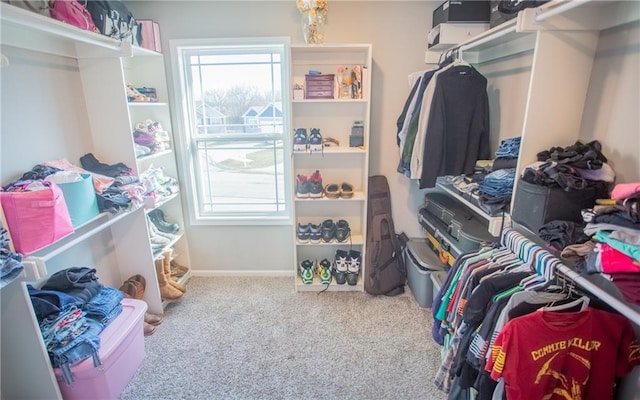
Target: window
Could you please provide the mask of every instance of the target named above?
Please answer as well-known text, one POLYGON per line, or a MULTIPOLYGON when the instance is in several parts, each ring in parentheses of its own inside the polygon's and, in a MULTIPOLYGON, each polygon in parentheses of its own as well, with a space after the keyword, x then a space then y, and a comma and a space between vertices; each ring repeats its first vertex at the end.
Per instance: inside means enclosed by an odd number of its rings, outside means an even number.
POLYGON ((177 41, 173 46, 175 71, 179 74, 180 118, 183 130, 180 141, 186 150, 182 152, 183 164, 189 175, 193 222, 229 222, 272 223, 276 220, 289 221, 291 217, 289 170, 289 132, 288 119, 289 109, 288 39, 225 39, 200 41, 177 41))

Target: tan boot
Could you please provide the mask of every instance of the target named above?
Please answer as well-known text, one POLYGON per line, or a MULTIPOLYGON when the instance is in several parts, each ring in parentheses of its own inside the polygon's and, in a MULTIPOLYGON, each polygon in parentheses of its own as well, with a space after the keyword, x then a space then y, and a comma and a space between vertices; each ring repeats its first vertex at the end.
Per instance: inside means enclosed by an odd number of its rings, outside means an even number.
POLYGON ((172 252, 171 248, 163 253, 164 258, 163 259, 163 269, 169 283, 172 286, 184 293, 186 292, 186 286, 175 281, 171 276, 171 270, 170 265, 172 252))
POLYGON ((171 260, 170 262, 171 272, 171 276, 174 278, 178 278, 184 276, 189 270, 189 268, 185 266, 178 264, 175 260, 171 260))
POLYGON ((164 272, 164 258, 160 258, 155 260, 155 264, 159 287, 162 300, 177 300, 183 296, 183 292, 182 292, 171 285, 164 272))

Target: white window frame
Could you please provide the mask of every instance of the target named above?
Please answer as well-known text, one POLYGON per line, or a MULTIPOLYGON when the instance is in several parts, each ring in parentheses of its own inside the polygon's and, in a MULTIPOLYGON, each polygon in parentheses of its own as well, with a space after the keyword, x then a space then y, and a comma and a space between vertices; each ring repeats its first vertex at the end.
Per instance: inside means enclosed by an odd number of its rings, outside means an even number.
POLYGON ((179 177, 184 184, 189 219, 191 225, 288 225, 292 223, 293 217, 291 157, 291 118, 290 61, 290 37, 266 37, 264 38, 240 38, 186 39, 170 40, 170 51, 174 93, 171 107, 174 121, 174 140, 176 140, 177 159, 180 166, 179 177), (227 46, 231 48, 237 46, 282 46, 283 50, 281 57, 283 130, 283 153, 284 193, 286 213, 279 215, 268 213, 261 215, 252 214, 248 215, 230 215, 208 216, 200 215, 197 204, 198 199, 197 190, 197 175, 194 169, 194 160, 197 150, 190 134, 189 120, 184 116, 188 109, 188 101, 182 97, 186 93, 184 72, 183 54, 184 50, 193 50, 213 46, 227 46))

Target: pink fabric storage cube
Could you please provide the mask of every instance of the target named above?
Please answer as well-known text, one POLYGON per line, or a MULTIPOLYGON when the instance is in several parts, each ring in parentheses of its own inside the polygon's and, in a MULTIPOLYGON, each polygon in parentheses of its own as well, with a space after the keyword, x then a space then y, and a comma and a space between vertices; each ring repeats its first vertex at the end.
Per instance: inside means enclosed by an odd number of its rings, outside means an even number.
POLYGON ((158 52, 162 52, 160 39, 159 28, 159 24, 151 20, 137 20, 140 25, 142 35, 142 40, 141 47, 158 52))
POLYGON ((59 368, 54 368, 55 375, 62 395, 65 400, 108 399, 117 399, 143 362, 145 355, 143 323, 147 305, 143 300, 123 299, 122 303, 123 307, 122 313, 109 324, 99 335, 101 340, 99 355, 102 365, 96 368, 91 358, 87 359, 76 365, 71 367, 73 381, 70 385, 65 383, 62 372, 59 368))
POLYGON ((48 188, 34 191, 16 192, 0 192, 0 199, 10 235, 16 252, 24 254, 30 254, 59 240, 74 232, 69 212, 67 208, 62 190, 58 185, 52 182, 48 182, 48 188))

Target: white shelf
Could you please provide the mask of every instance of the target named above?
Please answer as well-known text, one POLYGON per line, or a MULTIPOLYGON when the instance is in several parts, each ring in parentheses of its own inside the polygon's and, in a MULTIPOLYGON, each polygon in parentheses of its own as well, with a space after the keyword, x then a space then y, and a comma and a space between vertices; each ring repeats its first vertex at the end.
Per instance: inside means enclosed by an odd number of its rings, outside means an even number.
POLYGON ((296 240, 296 245, 299 246, 350 246, 352 245, 359 246, 364 244, 364 239, 363 235, 357 235, 353 234, 355 235, 351 235, 351 240, 347 240, 344 242, 330 241, 332 242, 325 242, 323 241, 319 243, 303 242, 296 240))
POLYGON ((185 234, 184 231, 179 231, 178 233, 174 234, 175 237, 166 245, 160 250, 154 251, 153 254, 154 260, 156 260, 163 255, 163 253, 167 251, 175 246, 177 242, 181 240, 185 234))
POLYGON ((367 150, 361 147, 332 146, 328 146, 323 149, 323 151, 294 151, 293 154, 297 156, 321 157, 325 155, 353 154, 360 154, 365 155, 367 152, 367 150))
POLYGON ((296 277, 296 290, 300 292, 306 292, 304 291, 314 292, 318 292, 326 290, 328 292, 337 292, 360 291, 364 290, 361 274, 358 278, 357 285, 349 285, 346 283, 340 285, 336 283, 334 277, 328 286, 325 284, 321 284, 318 276, 314 276, 312 284, 304 284, 299 276, 296 277))
POLYGON ((139 108, 152 107, 168 107, 168 103, 164 102, 127 102, 128 106, 131 107, 139 108))
POLYGON ((364 201, 365 197, 363 192, 354 192, 353 197, 351 198, 331 198, 324 196, 320 198, 300 198, 296 197, 295 200, 297 202, 324 202, 328 201, 332 202, 359 201, 364 201))
POLYGON ((98 33, 90 32, 48 17, 7 4, 3 2, 0 6, 0 13, 2 17, 1 32, 2 44, 26 49, 78 59, 83 58, 132 56, 133 52, 131 43, 116 40, 98 33))
POLYGON ((330 104, 337 103, 366 103, 369 101, 365 99, 299 99, 291 101, 295 104, 308 103, 326 103, 330 104))
POLYGON ((150 160, 169 154, 170 154, 174 151, 171 149, 167 150, 165 150, 136 158, 138 162, 144 162, 150 160))

